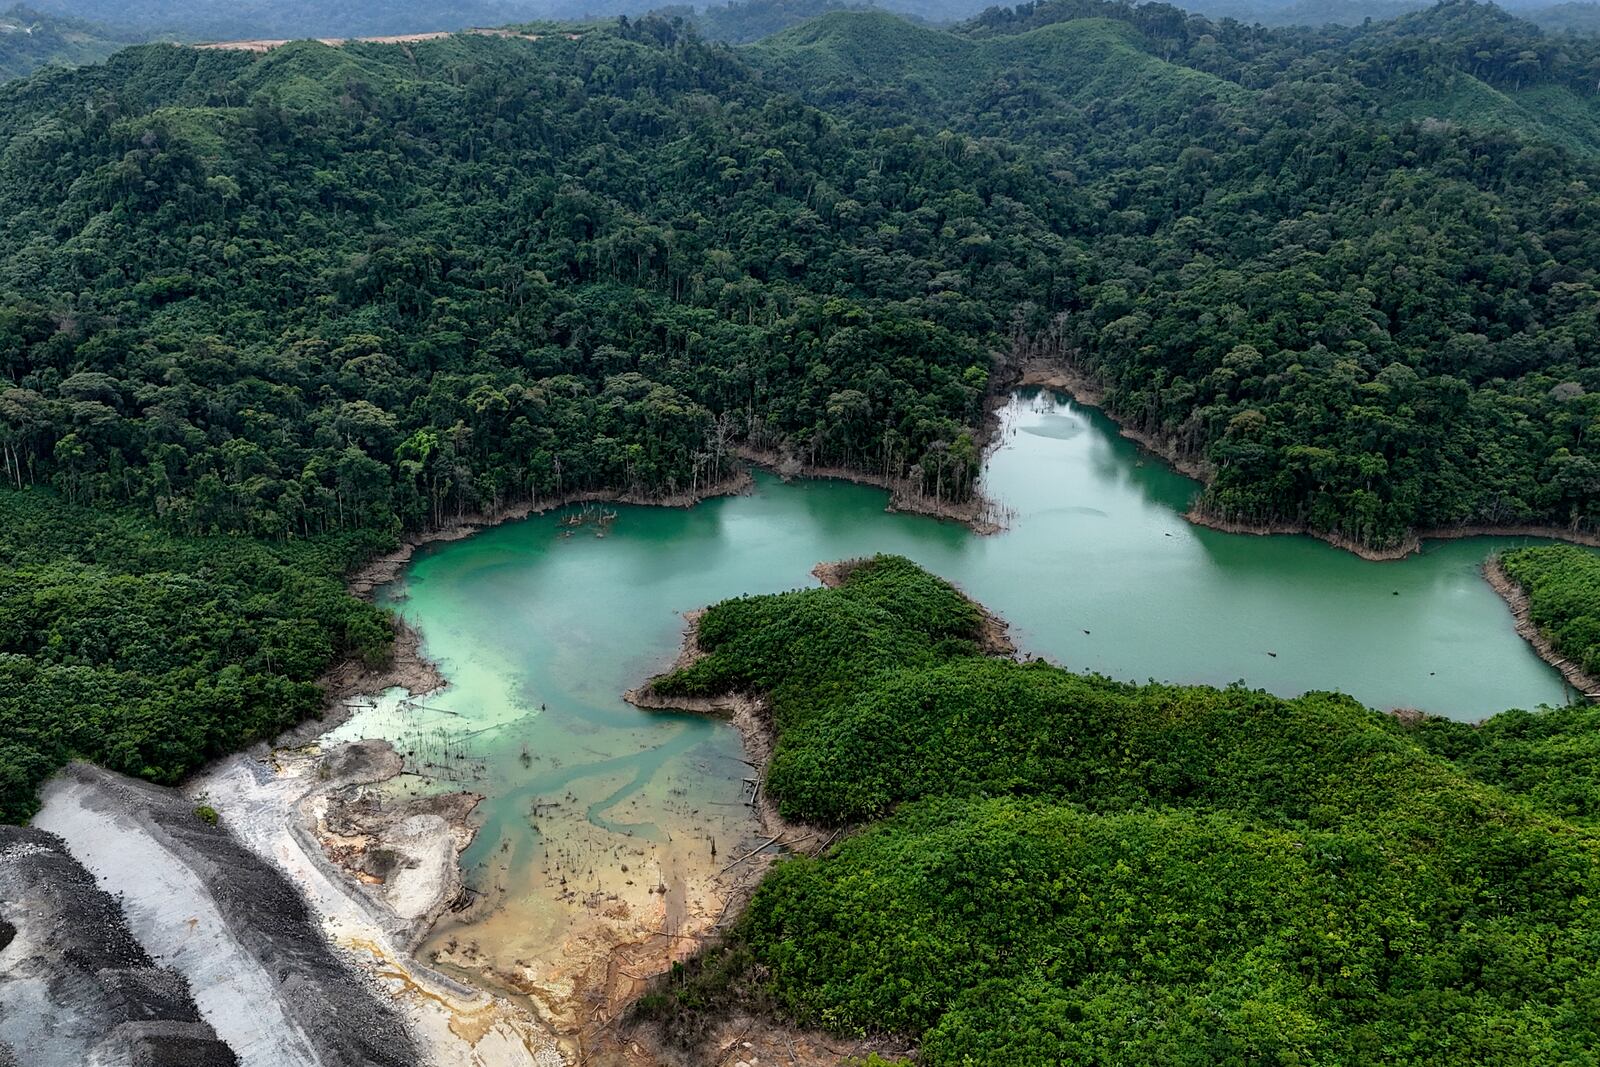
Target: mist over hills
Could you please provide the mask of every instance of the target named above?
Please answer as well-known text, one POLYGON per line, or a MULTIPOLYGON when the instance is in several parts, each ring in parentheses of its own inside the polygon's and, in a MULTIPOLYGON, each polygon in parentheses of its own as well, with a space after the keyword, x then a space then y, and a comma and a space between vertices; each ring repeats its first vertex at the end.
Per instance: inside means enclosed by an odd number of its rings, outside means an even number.
MULTIPOLYGON (((708 40, 746 45, 831 11, 890 11, 923 25, 950 25, 978 16, 993 7, 978 0, 735 0, 713 4, 664 4, 643 0, 384 0, 355 8, 313 0, 251 0, 242 4, 215 0, 131 0, 36 0, 0 16, 0 82, 46 65, 74 65, 96 61, 125 45, 143 40, 218 41, 403 35, 551 20, 566 21, 654 14, 680 19, 708 40)), ((1395 19, 1430 6, 1419 0, 1194 0, 1185 9, 1207 18, 1278 27, 1352 26, 1395 19)), ((1600 5, 1586 0, 1549 5, 1508 0, 1502 7, 1554 33, 1600 33, 1600 5)))
POLYGON ((48 15, 34 9, 18 5, 0 14, 0 82, 24 76, 44 66, 55 65, 74 66, 101 60, 123 47, 146 39, 146 35, 130 31, 116 31, 80 19, 48 15))

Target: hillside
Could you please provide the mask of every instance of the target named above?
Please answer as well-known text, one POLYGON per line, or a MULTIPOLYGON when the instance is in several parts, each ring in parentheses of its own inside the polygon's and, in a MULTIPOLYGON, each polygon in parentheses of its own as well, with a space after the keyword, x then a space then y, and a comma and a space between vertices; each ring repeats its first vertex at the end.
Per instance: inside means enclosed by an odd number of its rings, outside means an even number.
POLYGON ((1188 127, 1192 113, 1250 106, 1249 95, 1238 86, 1204 72, 1164 61, 1149 53, 1144 36, 1126 22, 1109 18, 1086 18, 1050 23, 1013 35, 981 37, 912 25, 886 12, 833 12, 761 41, 749 50, 751 61, 775 83, 801 86, 819 106, 885 117, 934 129, 943 126, 1025 142, 1044 136, 1064 135, 1085 149, 1117 144, 1119 153, 1140 154, 1160 143, 1170 129, 1188 127), (1092 146, 1082 135, 1090 114, 1096 127, 1092 146))
MULTIPOLYGON (((873 475, 912 497, 967 504, 979 469, 987 397, 1027 360, 1064 364, 1102 389, 1110 412, 1210 478, 1195 517, 1224 525, 1307 530, 1367 553, 1404 552, 1419 528, 1537 527, 1592 536, 1600 526, 1596 307, 1600 166, 1537 131, 1411 121, 1392 112, 1405 67, 1383 65, 1390 46, 1456 56, 1496 26, 1475 6, 1433 14, 1465 29, 1436 41, 1436 21, 1338 39, 1207 23, 1164 7, 1072 2, 983 17, 955 33, 917 26, 881 12, 833 12, 745 51, 709 44, 665 19, 526 26, 515 36, 460 35, 400 45, 297 43, 263 54, 144 45, 75 71, 47 71, 0 88, 0 466, 8 490, 140 520, 182 560, 190 537, 282 542, 359 533, 377 543, 462 516, 581 492, 689 500, 729 477, 740 444, 873 475)), ((1500 92, 1577 92, 1555 46, 1537 79, 1503 58, 1525 31, 1516 23, 1473 77, 1500 92)), ((109 631, 86 643, 85 666, 114 664, 109 631)), ((0 651, 49 667, 21 630, 0 651)), ((28 759, 11 804, 50 766, 28 759)), ((233 647, 217 661, 272 674, 233 647)), ((230 595, 225 611, 244 626, 251 613, 230 595)))
MULTIPOLYGON (((1600 932, 1583 901, 1600 886, 1600 841, 1594 834, 1593 752, 1572 767, 1591 790, 1579 821, 1545 810, 1546 795, 1489 785, 1420 744, 1412 730, 1333 693, 1285 701, 1245 690, 1132 685, 977 653, 978 613, 958 592, 901 558, 883 557, 844 565, 838 587, 724 601, 699 619, 698 660, 651 683, 666 701, 735 692, 766 694, 776 744, 766 783, 786 817, 846 828, 839 843, 819 856, 786 859, 766 878, 729 939, 665 981, 639 1010, 691 1050, 719 1012, 750 1007, 843 1032, 895 1032, 918 1040, 918 1064, 1225 1061, 1327 1063, 1580 1062, 1597 1041, 1591 961, 1600 932)), ((1500 749, 1504 762, 1547 758, 1537 743, 1500 749)))
POLYGON ((42 67, 53 66, 76 66, 100 61, 116 51, 143 38, 132 33, 120 32, 76 19, 51 16, 20 5, 0 15, 0 83, 23 77, 42 67))
POLYGON ((315 0, 246 0, 237 4, 218 0, 136 0, 122 4, 109 0, 39 0, 29 6, 55 16, 88 20, 148 36, 165 35, 184 40, 220 40, 254 38, 313 38, 389 35, 461 29, 471 26, 497 26, 540 13, 547 5, 481 0, 384 0, 356 5, 332 5, 315 0))

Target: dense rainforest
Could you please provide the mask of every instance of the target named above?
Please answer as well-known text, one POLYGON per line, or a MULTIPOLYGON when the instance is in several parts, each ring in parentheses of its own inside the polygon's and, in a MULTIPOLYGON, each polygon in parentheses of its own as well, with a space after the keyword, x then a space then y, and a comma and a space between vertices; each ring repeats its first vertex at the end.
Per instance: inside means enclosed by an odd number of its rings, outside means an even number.
POLYGON ((315 680, 334 659, 349 656, 380 663, 388 654, 393 632, 384 613, 344 591, 345 571, 371 553, 379 539, 361 533, 272 544, 237 538, 173 538, 146 520, 75 506, 43 493, 0 493, 0 820, 21 821, 34 811, 37 785, 73 757, 166 784, 175 782, 204 762, 275 734, 322 710, 325 696, 315 680))
MULTIPOLYGON (((718 1012, 736 1004, 851 1033, 893 1031, 919 1040, 919 1063, 1581 1063, 1600 1042, 1600 925, 1588 904, 1600 887, 1600 791, 1592 772, 1551 791, 1539 775, 1518 777, 1513 764, 1551 765, 1561 731, 1535 738, 1542 716, 1514 715, 1506 730, 1524 743, 1499 749, 1499 761, 1450 761, 1501 725, 1411 724, 1325 692, 1287 701, 1245 689, 1126 684, 978 653, 979 609, 946 584, 899 557, 882 557, 846 566, 842 586, 722 602, 699 621, 700 660, 652 683, 665 696, 766 693, 776 743, 767 785, 787 817, 861 827, 820 856, 785 859, 766 877, 728 941, 673 974, 639 1008, 690 1047, 718 1012)), ((1581 716, 1592 738, 1595 709, 1547 714, 1581 716)))
MULTIPOLYGON (((1600 43, 1547 36, 1491 7, 1457 0, 1385 25, 1311 31, 1250 28, 1155 5, 1059 0, 998 10, 944 31, 876 12, 835 11, 740 50, 709 42, 671 18, 521 27, 519 37, 461 36, 403 45, 297 43, 263 55, 142 45, 91 68, 45 71, 0 88, 0 473, 10 508, 103 516, 167 543, 145 572, 212 580, 201 550, 342 559, 325 544, 376 545, 471 512, 591 490, 659 497, 698 494, 723 481, 740 444, 873 474, 928 496, 960 500, 974 492, 989 394, 1029 358, 1063 362, 1103 385, 1111 412, 1212 471, 1201 507, 1224 519, 1295 524, 1382 548, 1423 527, 1528 523, 1592 533, 1600 521, 1596 273, 1600 268, 1600 43)), ((214 661, 298 684, 350 645, 346 618, 318 610, 323 639, 286 674, 235 645, 214 661)), ((77 723, 4 770, 19 791, 93 735, 77 723)), ((250 628, 249 597, 277 580, 266 563, 216 589, 218 611, 250 628)), ((104 549, 64 548, 48 581, 64 589, 123 562, 104 549)), ((46 647, 7 645, 18 670, 54 667, 46 647)), ((0 567, 51 567, 10 543, 0 567)), ((169 754, 144 763, 157 778, 187 765, 169 754)), ((71 666, 115 670, 111 650, 71 666)))
POLYGON ((1567 546, 1546 546, 1505 553, 1500 562, 1507 575, 1527 592, 1530 619, 1558 653, 1572 661, 1582 671, 1591 676, 1600 676, 1600 555, 1567 546))
POLYGON ((960 497, 971 490, 984 394, 997 354, 1044 353, 1103 380, 1114 414, 1214 467, 1204 507, 1242 522, 1294 522, 1380 547, 1419 527, 1532 523, 1592 531, 1597 521, 1594 267, 1597 43, 1550 39, 1486 6, 1458 2, 1364 31, 1270 31, 1207 22, 1170 8, 1059 0, 986 15, 957 32, 918 28, 883 13, 832 12, 738 54, 655 19, 525 39, 459 38, 400 47, 295 45, 267 56, 134 48, 103 68, 39 77, 0 95, 0 332, 7 373, 5 468, 13 483, 48 482, 77 502, 137 504, 185 531, 276 535, 400 523, 578 486, 686 490, 734 439, 785 445, 808 459, 917 479, 928 492, 960 497), (1503 102, 1478 123, 1416 120, 1476 92, 1503 102))

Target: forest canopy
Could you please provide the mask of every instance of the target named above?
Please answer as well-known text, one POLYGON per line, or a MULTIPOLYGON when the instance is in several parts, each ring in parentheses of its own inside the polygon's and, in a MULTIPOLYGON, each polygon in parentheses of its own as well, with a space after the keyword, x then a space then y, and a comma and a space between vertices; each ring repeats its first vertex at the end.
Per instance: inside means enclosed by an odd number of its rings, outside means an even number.
MULTIPOLYGON (((741 446, 867 473, 915 492, 962 501, 974 492, 989 400, 1029 359, 1065 364, 1103 387, 1110 412, 1210 473, 1201 509, 1232 522, 1297 525, 1367 547, 1393 548, 1418 529, 1507 524, 1593 534, 1600 526, 1600 243, 1600 44, 1546 34, 1487 5, 1455 0, 1393 22, 1347 29, 1271 30, 1196 17, 1166 5, 1046 0, 936 30, 878 11, 831 11, 742 50, 707 42, 679 19, 525 25, 509 36, 462 35, 401 45, 296 43, 262 54, 147 44, 79 70, 46 70, 0 88, 0 477, 9 507, 98 516, 164 542, 160 571, 210 583, 205 552, 281 562, 322 543, 373 545, 471 513, 587 492, 693 497, 724 481, 741 446)), ((45 585, 93 587, 116 558, 81 554, 66 536, 45 585)), ((214 600, 228 626, 255 627, 246 592, 281 578, 271 562, 214 600)), ((335 653, 359 607, 329 601, 303 612, 335 653)), ((163 757, 126 755, 117 765, 169 779, 215 737, 163 757)), ((86 743, 52 734, 29 751, 18 784, 86 743)), ((247 675, 308 684, 320 651, 285 670, 244 658, 247 675)), ((44 684, 49 649, 25 647, 13 693, 44 684)), ((184 625, 150 613, 163 647, 186 647, 184 625)), ((230 739, 267 728, 252 712, 230 739)), ((17 541, 0 567, 22 567, 17 541)))
POLYGON ((1550 37, 1485 5, 1458 2, 1361 31, 1273 31, 1215 23, 1163 6, 1055 0, 987 14, 953 31, 918 27, 881 12, 832 12, 737 53, 660 18, 504 38, 464 36, 406 46, 294 44, 263 56, 154 46, 126 51, 101 68, 43 75, 0 93, 0 314, 5 472, 12 484, 49 483, 75 503, 138 506, 178 532, 284 537, 359 527, 390 529, 575 488, 683 492, 719 475, 730 442, 785 449, 816 463, 857 467, 959 499, 972 489, 985 391, 1026 355, 1070 362, 1105 385, 1111 412, 1214 472, 1202 507, 1230 521, 1301 524, 1372 547, 1394 546, 1412 529, 1480 524, 1596 529, 1600 479, 1596 458, 1596 211, 1600 45, 1550 37), (1476 95, 1499 102, 1470 123, 1451 117, 1476 95))
POLYGON ((158 782, 173 783, 205 762, 277 733, 322 709, 325 696, 315 680, 331 664, 346 657, 383 661, 393 637, 386 614, 344 592, 344 572, 383 544, 371 534, 312 539, 276 546, 234 538, 176 539, 143 520, 70 505, 42 491, 0 492, 0 819, 19 822, 34 811, 37 786, 69 759, 82 759, 158 782))
POLYGON ((1558 653, 1570 660, 1585 674, 1600 677, 1600 554, 1570 546, 1542 546, 1505 553, 1500 560, 1501 567, 1527 594, 1530 620, 1558 653))
MULTIPOLYGON (((1328 692, 1287 700, 1239 688, 1134 685, 978 654, 977 610, 954 590, 901 558, 859 561, 840 587, 733 600, 711 607, 699 624, 704 659, 652 683, 662 696, 763 692, 778 736, 767 785, 788 817, 860 827, 820 856, 784 859, 763 882, 728 942, 673 975, 639 1009, 689 1045, 708 1016, 738 1003, 847 1033, 894 1031, 919 1041, 919 1063, 1256 1062, 1344 1063, 1581 1062, 1598 1040, 1600 926, 1585 903, 1600 886, 1594 746, 1568 768, 1589 790, 1578 819, 1565 817, 1573 802, 1503 772, 1494 784, 1423 745, 1417 729, 1328 692)), ((1549 764, 1552 750, 1533 739, 1498 751, 1504 763, 1549 764)))

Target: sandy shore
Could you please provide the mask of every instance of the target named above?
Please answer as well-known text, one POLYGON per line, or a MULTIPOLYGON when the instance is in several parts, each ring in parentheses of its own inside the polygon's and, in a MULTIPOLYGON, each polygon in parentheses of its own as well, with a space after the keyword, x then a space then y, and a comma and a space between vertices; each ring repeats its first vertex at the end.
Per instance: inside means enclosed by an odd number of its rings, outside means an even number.
MULTIPOLYGON (((222 828, 284 876, 305 899, 324 933, 399 1012, 429 1067, 551 1067, 579 1060, 588 1043, 556 1032, 594 998, 593 981, 554 989, 540 997, 509 997, 455 980, 414 956, 442 916, 466 901, 458 855, 471 842, 475 794, 430 793, 404 800, 386 785, 405 772, 400 758, 386 742, 364 741, 323 751, 317 741, 374 698, 395 686, 418 698, 445 687, 446 680, 422 652, 422 636, 398 619, 390 662, 375 667, 355 660, 338 663, 319 679, 329 698, 322 718, 301 723, 274 741, 218 761, 184 784, 187 795, 222 812, 222 828)), ((418 548, 428 543, 461 539, 489 526, 574 504, 597 502, 687 507, 709 497, 749 491, 753 480, 744 468, 701 493, 649 498, 610 492, 582 492, 473 515, 416 535, 350 577, 350 592, 369 599, 377 587, 396 578, 418 548)), ((636 944, 612 934, 594 938, 593 953, 572 942, 577 955, 559 966, 597 964, 613 1015, 642 988, 644 980, 690 950, 679 934, 656 936, 663 923, 638 901, 636 944), (621 971, 641 967, 639 981, 615 978, 617 949, 625 949, 621 971)), ((683 921, 709 928, 716 916, 685 914, 683 921)))
MULTIPOLYGON (((1600 534, 1543 525, 1504 525, 1464 524, 1459 526, 1423 528, 1409 532, 1397 545, 1377 548, 1333 532, 1313 529, 1303 523, 1243 523, 1214 516, 1196 507, 1186 512, 1184 518, 1192 524, 1229 533, 1266 536, 1281 535, 1306 535, 1373 562, 1397 561, 1419 551, 1426 540, 1450 540, 1481 536, 1545 538, 1600 548, 1600 534)), ((1214 473, 1203 459, 1183 454, 1170 442, 1124 427, 1105 406, 1103 391, 1097 383, 1065 364, 1046 360, 1024 362, 1014 382, 1019 387, 1042 387, 1064 392, 1083 405, 1098 408, 1117 424, 1121 436, 1133 441, 1186 476, 1208 484, 1214 473)))
POLYGON ((1497 555, 1484 564, 1483 573, 1490 586, 1505 600, 1515 620, 1516 631, 1531 645, 1540 657, 1560 672, 1568 683, 1591 700, 1600 700, 1600 679, 1588 674, 1570 660, 1559 653, 1531 619, 1529 599, 1525 590, 1503 568, 1497 555))

